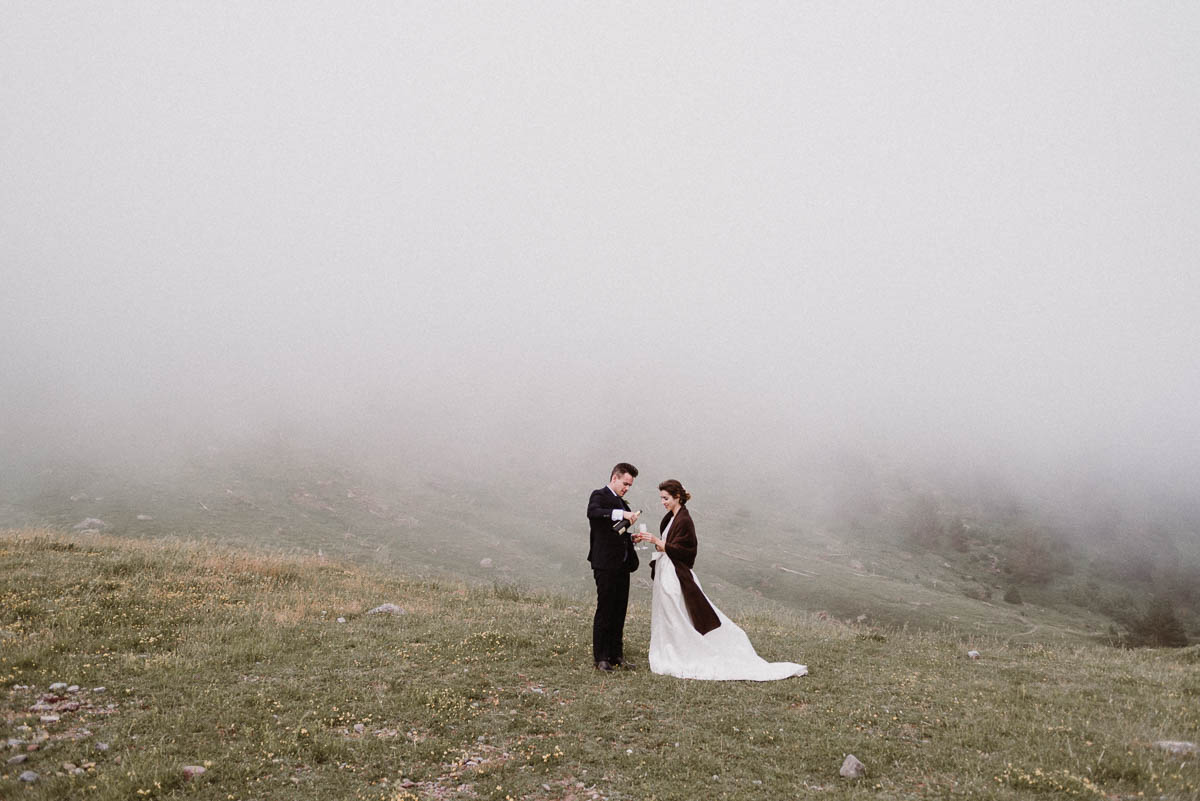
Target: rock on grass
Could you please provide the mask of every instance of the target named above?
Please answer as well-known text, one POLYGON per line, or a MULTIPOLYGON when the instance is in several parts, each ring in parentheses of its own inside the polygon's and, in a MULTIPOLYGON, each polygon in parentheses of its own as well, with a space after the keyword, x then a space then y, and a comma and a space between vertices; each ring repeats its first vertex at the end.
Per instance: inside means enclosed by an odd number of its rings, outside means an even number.
POLYGON ((368 615, 383 614, 402 615, 406 614, 406 610, 399 606, 393 603, 385 603, 372 609, 367 612, 368 615))
POLYGON ((852 754, 847 754, 839 772, 842 777, 856 779, 860 778, 866 774, 866 766, 852 754))

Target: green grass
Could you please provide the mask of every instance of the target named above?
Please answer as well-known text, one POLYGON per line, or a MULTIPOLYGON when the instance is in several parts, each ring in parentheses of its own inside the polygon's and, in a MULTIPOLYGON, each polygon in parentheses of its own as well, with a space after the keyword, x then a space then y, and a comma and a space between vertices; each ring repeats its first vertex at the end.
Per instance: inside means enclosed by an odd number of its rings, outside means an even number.
MULTIPOLYGON (((590 669, 590 605, 586 596, 539 594, 512 584, 488 585, 407 577, 319 559, 174 543, 25 531, 0 533, 0 684, 4 708, 0 739, 42 740, 23 765, 0 765, 0 797, 37 799, 256 798, 439 799, 947 798, 1108 797, 1196 797, 1200 783, 1198 760, 1167 755, 1151 745, 1156 739, 1200 740, 1200 659, 1196 649, 1123 651, 1080 643, 854 626, 750 603, 727 605, 766 658, 805 661, 812 676, 765 684, 680 681, 642 671, 605 675, 590 669), (55 680, 83 687, 57 723, 42 724, 32 707, 55 680), (869 766, 868 778, 852 783, 836 775, 844 754, 853 752, 869 766), (404 616, 367 616, 365 610, 390 600, 408 610, 404 616), (207 765, 203 777, 184 779, 184 765, 207 765), (28 788, 16 779, 27 768, 43 777, 28 788), (89 766, 84 776, 65 775, 64 762, 89 766), (983 652, 978 662, 965 658, 968 645, 983 652)), ((644 658, 648 644, 648 597, 643 590, 632 603, 626 652, 644 658)))

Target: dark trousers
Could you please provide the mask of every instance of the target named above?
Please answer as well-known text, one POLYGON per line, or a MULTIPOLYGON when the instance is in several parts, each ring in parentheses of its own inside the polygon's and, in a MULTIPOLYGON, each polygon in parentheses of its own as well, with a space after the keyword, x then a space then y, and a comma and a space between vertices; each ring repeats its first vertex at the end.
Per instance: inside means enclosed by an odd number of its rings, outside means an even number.
POLYGON ((597 592, 597 605, 593 625, 593 655, 596 662, 603 660, 615 665, 623 661, 623 632, 626 615, 630 583, 629 573, 626 569, 614 570, 593 569, 597 592))

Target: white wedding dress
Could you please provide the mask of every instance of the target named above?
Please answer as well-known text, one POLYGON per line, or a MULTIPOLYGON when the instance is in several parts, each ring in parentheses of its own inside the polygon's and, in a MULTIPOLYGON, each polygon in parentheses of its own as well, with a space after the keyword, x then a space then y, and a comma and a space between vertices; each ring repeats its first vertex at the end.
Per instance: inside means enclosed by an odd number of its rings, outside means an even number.
MULTIPOLYGON (((758 656, 744 631, 713 605, 721 625, 703 636, 695 629, 685 605, 675 566, 665 553, 655 552, 651 558, 656 563, 652 599, 651 636, 649 650, 649 666, 653 673, 693 679, 767 681, 807 675, 806 665, 788 662, 769 663, 758 656)), ((692 573, 696 586, 702 590, 699 579, 692 573)))

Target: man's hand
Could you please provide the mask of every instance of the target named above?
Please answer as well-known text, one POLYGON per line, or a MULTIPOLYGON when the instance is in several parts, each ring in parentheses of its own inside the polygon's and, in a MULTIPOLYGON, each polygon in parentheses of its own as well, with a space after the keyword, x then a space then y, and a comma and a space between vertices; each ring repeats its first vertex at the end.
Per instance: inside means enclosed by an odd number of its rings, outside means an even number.
POLYGON ((641 513, 640 511, 638 512, 627 512, 624 514, 625 518, 629 520, 631 524, 635 524, 641 513))

